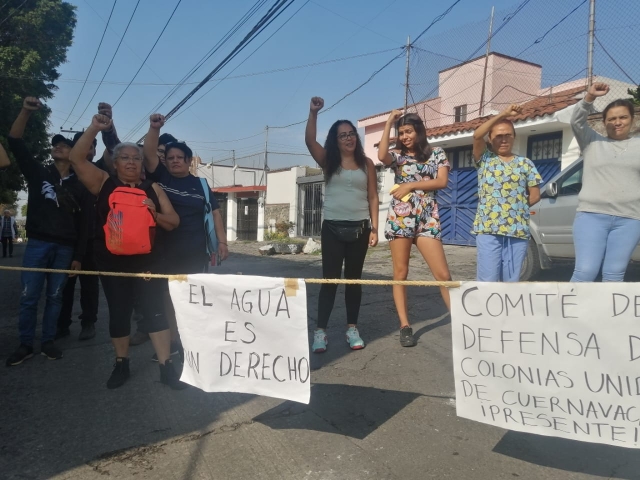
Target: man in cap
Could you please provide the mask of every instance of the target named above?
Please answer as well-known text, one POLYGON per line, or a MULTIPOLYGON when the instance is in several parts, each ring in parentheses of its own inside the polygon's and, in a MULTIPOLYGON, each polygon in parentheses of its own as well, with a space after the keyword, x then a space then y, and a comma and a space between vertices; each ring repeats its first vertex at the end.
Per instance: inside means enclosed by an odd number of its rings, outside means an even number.
MULTIPOLYGON (((43 106, 36 97, 27 97, 18 116, 12 126, 8 139, 9 145, 18 165, 28 184, 28 201, 30 208, 26 226, 28 240, 23 259, 23 267, 63 270, 80 270, 87 242, 88 222, 92 201, 90 195, 70 168, 69 153, 74 144, 72 140, 58 134, 52 138, 52 165, 44 165, 31 155, 22 137, 31 114, 43 106)), ((55 345, 56 325, 62 303, 62 292, 67 278, 66 274, 23 271, 21 276, 22 288, 19 317, 20 347, 7 359, 6 366, 14 366, 33 356, 38 304, 46 281, 46 300, 42 323, 41 354, 52 360, 61 359, 63 354, 55 345)))

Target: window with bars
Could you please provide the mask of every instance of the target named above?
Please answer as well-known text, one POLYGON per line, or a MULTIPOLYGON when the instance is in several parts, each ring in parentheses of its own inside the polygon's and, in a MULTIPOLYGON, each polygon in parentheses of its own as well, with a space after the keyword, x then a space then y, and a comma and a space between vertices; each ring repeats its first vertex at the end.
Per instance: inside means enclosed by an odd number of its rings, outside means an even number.
POLYGON ((454 108, 454 114, 455 122, 465 122, 467 119, 467 106, 466 104, 464 105, 458 106, 454 108))
POLYGON ((547 134, 528 136, 527 157, 533 161, 550 160, 557 160, 561 159, 562 153, 562 131, 547 134))
POLYGON ((466 146, 464 147, 454 148, 445 150, 445 153, 450 164, 452 169, 457 170, 457 169, 472 168, 474 167, 473 160, 473 150, 471 146, 466 146))

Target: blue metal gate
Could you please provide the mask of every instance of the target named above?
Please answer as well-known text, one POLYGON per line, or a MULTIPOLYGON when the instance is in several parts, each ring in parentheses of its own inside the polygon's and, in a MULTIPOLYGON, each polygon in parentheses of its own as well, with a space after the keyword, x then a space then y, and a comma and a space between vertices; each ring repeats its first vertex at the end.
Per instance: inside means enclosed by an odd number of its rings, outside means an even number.
POLYGON ((475 236, 471 234, 477 206, 477 172, 475 168, 466 168, 464 169, 450 171, 448 186, 437 194, 439 213, 442 229, 442 240, 444 244, 459 245, 475 245, 475 236))
MULTIPOLYGON (((447 188, 439 191, 437 195, 440 219, 442 227, 442 244, 475 246, 475 236, 471 233, 476 212, 478 199, 477 194, 477 169, 464 168, 450 171, 449 176, 449 182, 447 188)), ((561 170, 561 162, 557 160, 543 160, 534 162, 543 180, 543 185, 556 175, 561 170)))

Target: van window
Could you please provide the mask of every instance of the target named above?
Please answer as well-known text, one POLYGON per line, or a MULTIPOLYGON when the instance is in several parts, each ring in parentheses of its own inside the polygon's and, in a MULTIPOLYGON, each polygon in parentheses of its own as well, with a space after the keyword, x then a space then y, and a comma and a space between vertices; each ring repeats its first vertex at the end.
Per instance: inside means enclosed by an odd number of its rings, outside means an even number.
POLYGON ((558 181, 558 196, 569 195, 578 195, 582 187, 582 181, 583 167, 582 162, 578 169, 568 176, 558 181))

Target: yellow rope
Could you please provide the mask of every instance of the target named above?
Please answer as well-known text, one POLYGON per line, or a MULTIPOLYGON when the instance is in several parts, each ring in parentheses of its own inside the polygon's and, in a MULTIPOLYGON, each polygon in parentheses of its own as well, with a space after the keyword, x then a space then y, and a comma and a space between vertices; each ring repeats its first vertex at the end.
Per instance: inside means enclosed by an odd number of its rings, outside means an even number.
MULTIPOLYGON (((61 270, 40 268, 18 267, 0 266, 0 270, 66 274, 73 275, 85 275, 123 277, 150 279, 165 279, 177 281, 187 281, 187 274, 176 275, 141 273, 111 272, 72 270, 61 270)), ((303 279, 305 283, 314 284, 349 284, 372 285, 382 286, 389 285, 420 286, 432 286, 454 288, 459 288, 462 282, 454 281, 420 281, 378 280, 352 279, 327 279, 309 278, 303 279)))

